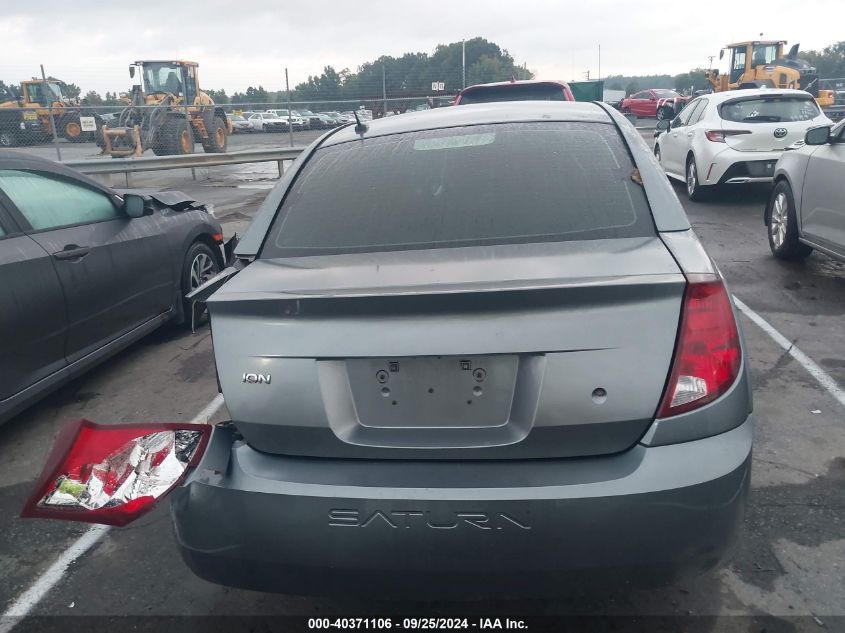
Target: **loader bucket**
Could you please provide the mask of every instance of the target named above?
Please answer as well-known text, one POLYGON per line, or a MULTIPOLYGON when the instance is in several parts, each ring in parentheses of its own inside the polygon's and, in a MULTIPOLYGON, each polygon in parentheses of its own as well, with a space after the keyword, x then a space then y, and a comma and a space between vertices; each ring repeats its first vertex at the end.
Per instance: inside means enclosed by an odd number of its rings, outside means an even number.
POLYGON ((139 126, 128 127, 110 128, 104 125, 102 129, 104 145, 103 150, 103 154, 107 154, 113 157, 122 157, 131 156, 140 157, 143 153, 139 126), (116 147, 112 140, 121 138, 123 142, 116 147))

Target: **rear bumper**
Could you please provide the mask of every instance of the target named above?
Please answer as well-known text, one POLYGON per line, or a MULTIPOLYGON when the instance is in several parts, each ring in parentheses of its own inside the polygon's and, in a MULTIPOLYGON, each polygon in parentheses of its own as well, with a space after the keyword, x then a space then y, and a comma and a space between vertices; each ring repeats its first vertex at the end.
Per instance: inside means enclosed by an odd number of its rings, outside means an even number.
POLYGON ((699 175, 701 184, 711 185, 716 184, 739 184, 772 182, 775 166, 783 152, 741 152, 731 149, 726 149, 715 156, 709 163, 702 165, 700 169, 705 171, 699 175))
POLYGON ((383 591, 398 595, 433 595, 554 594, 570 581, 665 582, 717 566, 733 542, 742 519, 749 482, 752 419, 726 433, 700 440, 659 447, 636 446, 623 454, 589 459, 475 462, 376 461, 292 458, 261 454, 242 444, 231 449, 231 434, 217 429, 201 465, 184 485, 172 492, 172 514, 182 557, 198 576, 219 584, 283 593, 318 594, 383 591))

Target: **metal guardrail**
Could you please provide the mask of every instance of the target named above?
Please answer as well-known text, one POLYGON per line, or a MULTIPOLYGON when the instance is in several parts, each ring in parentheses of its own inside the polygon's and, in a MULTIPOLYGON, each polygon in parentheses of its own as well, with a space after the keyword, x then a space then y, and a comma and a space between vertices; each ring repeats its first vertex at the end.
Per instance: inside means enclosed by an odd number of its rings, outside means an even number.
POLYGON ((284 160, 294 160, 305 148, 303 147, 274 148, 242 150, 224 153, 203 153, 169 156, 144 156, 136 158, 109 158, 63 161, 64 165, 86 174, 114 174, 123 173, 127 174, 137 172, 230 165, 263 162, 278 162, 280 177, 283 173, 282 164, 284 160))

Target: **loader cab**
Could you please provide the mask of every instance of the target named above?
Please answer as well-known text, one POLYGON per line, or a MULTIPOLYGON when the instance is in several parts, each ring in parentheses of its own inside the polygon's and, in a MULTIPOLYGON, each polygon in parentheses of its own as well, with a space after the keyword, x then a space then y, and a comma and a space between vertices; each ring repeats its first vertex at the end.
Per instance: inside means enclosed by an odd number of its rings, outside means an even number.
POLYGON ((55 102, 64 103, 64 96, 60 84, 56 82, 37 80, 31 81, 24 81, 21 86, 25 103, 30 104, 37 104, 43 107, 49 107, 55 102))
POLYGON ((751 41, 731 44, 721 52, 730 51, 730 84, 736 84, 745 81, 753 81, 756 68, 772 64, 783 57, 783 41, 751 41))
POLYGON ((143 82, 143 89, 146 95, 157 93, 168 93, 183 97, 187 103, 193 104, 197 96, 197 64, 193 62, 177 61, 139 61, 130 66, 130 76, 134 76, 137 69, 143 82))
POLYGON ((769 65, 773 63, 777 60, 783 57, 783 42, 756 42, 752 44, 751 63, 753 68, 763 65, 769 65))
POLYGON ((747 46, 735 46, 730 48, 731 54, 730 79, 729 83, 733 84, 739 82, 746 70, 747 54, 747 46))

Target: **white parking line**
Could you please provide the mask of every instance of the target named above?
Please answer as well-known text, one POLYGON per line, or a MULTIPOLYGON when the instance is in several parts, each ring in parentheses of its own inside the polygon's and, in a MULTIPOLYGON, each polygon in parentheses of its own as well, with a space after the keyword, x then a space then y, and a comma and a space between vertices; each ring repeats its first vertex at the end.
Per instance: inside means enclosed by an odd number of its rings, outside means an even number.
POLYGON ((207 423, 212 416, 220 409, 224 402, 224 398, 222 393, 220 393, 199 412, 195 416, 189 423, 192 424, 200 424, 207 423))
POLYGON ((845 390, 837 383, 835 379, 826 372, 810 358, 757 313, 750 308, 734 295, 734 300, 739 310, 767 334, 791 356, 805 368, 811 376, 835 398, 845 408, 845 390))
MULTIPOLYGON (((9 633, 24 617, 28 615, 54 586, 63 578, 69 566, 100 541, 110 530, 110 526, 98 525, 93 525, 80 537, 69 546, 50 567, 37 578, 32 585, 17 598, 0 617, 0 633, 9 633)), ((222 394, 218 394, 215 398, 204 407, 189 423, 194 424, 204 424, 220 409, 224 402, 222 394)))
POLYGON ((109 526, 99 525, 94 525, 66 549, 52 565, 7 609, 0 620, 0 633, 6 633, 10 630, 39 603, 44 596, 65 574, 69 565, 84 554, 102 538, 110 530, 109 526))

